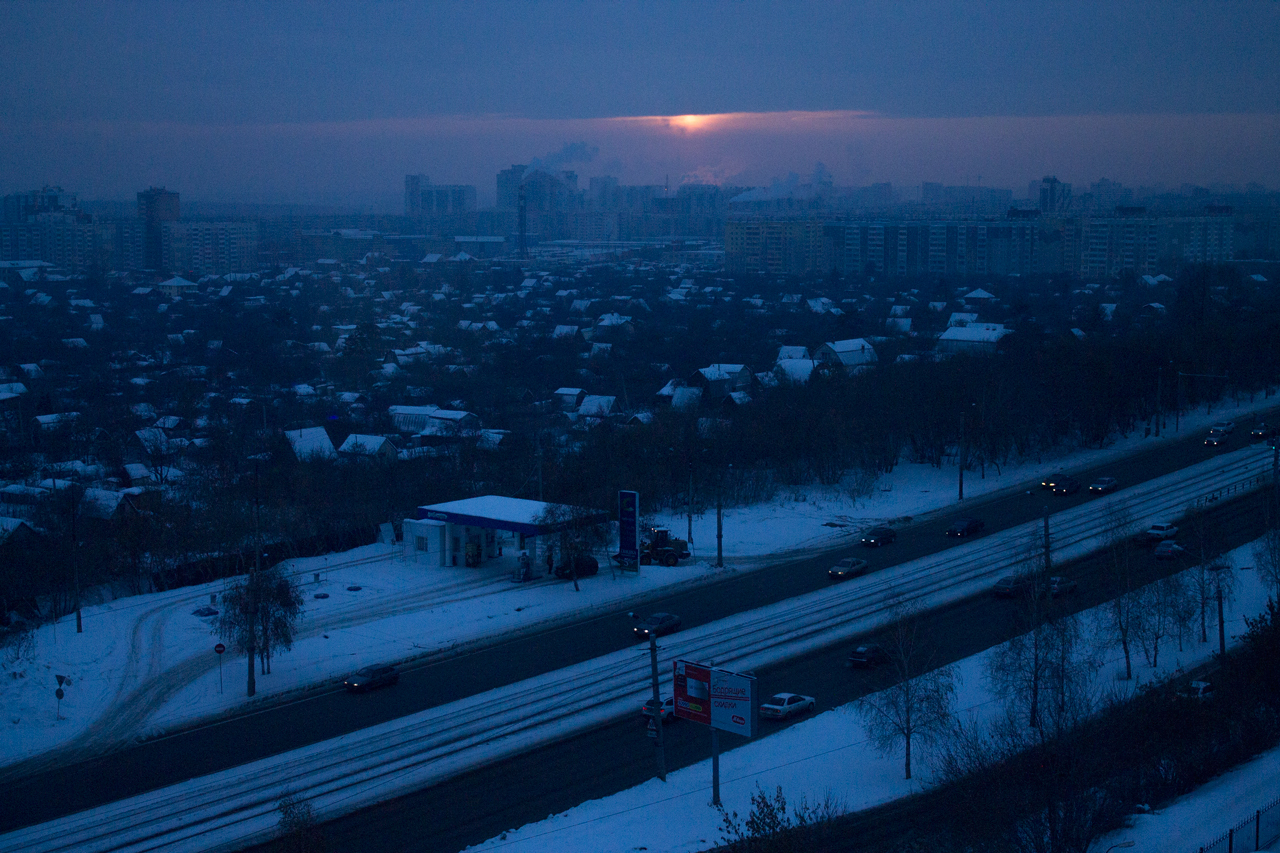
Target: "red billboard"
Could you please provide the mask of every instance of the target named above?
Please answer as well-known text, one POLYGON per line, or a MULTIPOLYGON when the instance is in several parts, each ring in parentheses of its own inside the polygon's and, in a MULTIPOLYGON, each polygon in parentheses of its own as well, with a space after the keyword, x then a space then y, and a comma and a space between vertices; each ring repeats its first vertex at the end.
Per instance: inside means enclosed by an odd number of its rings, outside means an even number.
POLYGON ((748 737, 754 736, 756 720, 756 680, 753 676, 740 674, 678 659, 674 664, 674 678, 675 716, 748 737))

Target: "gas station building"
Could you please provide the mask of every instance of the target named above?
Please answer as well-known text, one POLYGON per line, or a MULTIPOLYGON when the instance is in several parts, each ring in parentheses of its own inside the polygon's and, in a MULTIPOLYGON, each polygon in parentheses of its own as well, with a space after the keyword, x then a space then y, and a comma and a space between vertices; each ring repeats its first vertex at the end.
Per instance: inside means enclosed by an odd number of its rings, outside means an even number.
POLYGON ((476 566, 502 555, 504 546, 526 552, 535 565, 544 561, 547 550, 553 547, 551 536, 573 526, 608 522, 610 517, 605 512, 531 500, 489 495, 418 507, 417 518, 403 520, 403 541, 406 560, 440 566, 476 566), (563 519, 548 523, 547 517, 563 519))

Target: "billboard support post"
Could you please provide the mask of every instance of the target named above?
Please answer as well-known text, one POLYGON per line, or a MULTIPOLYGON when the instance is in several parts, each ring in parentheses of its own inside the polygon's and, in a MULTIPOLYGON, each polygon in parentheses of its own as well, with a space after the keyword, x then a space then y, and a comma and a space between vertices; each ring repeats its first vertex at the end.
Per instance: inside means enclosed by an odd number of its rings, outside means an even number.
POLYGON ((618 494, 619 532, 619 551, 616 562, 625 570, 638 572, 640 559, 639 542, 639 531, 638 492, 632 491, 620 490, 618 494))
POLYGON ((658 776, 664 782, 666 775, 665 762, 665 755, 663 739, 662 703, 660 695, 657 659, 657 651, 656 636, 650 632, 650 651, 652 675, 652 688, 654 707, 653 719, 656 727, 656 737, 655 741, 658 776))
POLYGON ((722 804, 720 800, 719 769, 719 729, 712 726, 711 731, 712 757, 712 806, 718 807, 722 804))

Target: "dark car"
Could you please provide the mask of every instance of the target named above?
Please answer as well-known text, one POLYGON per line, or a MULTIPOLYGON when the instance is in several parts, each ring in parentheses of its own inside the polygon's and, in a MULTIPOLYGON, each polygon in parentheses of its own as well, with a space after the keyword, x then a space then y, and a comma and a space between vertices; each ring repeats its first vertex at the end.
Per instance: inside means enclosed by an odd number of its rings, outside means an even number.
POLYGON ((1114 491, 1118 488, 1118 482, 1114 477, 1104 476, 1096 479, 1089 487, 1089 492, 1096 494, 1105 494, 1114 491))
POLYGON ((1041 592, 1041 597, 1046 597, 1056 598, 1060 596, 1070 594, 1075 592, 1077 588, 1077 582, 1071 579, 1058 576, 1054 576, 1049 578, 1041 592))
POLYGON ((864 575, 870 566, 866 560, 850 557, 842 559, 834 566, 829 569, 827 577, 831 580, 843 580, 864 575))
POLYGON ((998 597, 1011 598, 1028 591, 1031 585, 1031 579, 1026 576, 1006 576, 997 581, 993 588, 994 595, 998 597))
POLYGON ((1050 490, 1054 489, 1058 482, 1066 477, 1066 475, 1060 472, 1046 476, 1042 481, 1041 486, 1042 489, 1050 490))
POLYGON ((680 618, 674 614, 666 613, 655 613, 647 617, 633 628, 636 639, 646 640, 652 637, 662 636, 673 632, 679 628, 681 623, 680 618))
POLYGON ((398 683, 399 675, 396 666, 386 665, 378 665, 362 668, 347 678, 344 682, 344 687, 351 692, 362 692, 379 687, 392 685, 398 683))
POLYGON ((945 535, 956 537, 966 537, 980 532, 985 528, 985 524, 983 520, 975 518, 965 518, 959 520, 954 523, 945 531, 945 535))
POLYGON ((554 568, 555 576, 562 579, 567 579, 575 575, 580 578, 597 575, 599 568, 598 560, 593 556, 586 554, 579 554, 574 557, 571 570, 571 565, 567 560, 554 568))
POLYGON ((1251 438, 1255 441, 1261 441, 1270 438, 1276 434, 1276 429, 1270 427, 1264 422, 1260 422, 1251 430, 1251 438))
POLYGON ((1227 441, 1228 434, 1215 429, 1210 431, 1204 441, 1205 446, 1218 447, 1227 441))
POLYGON ((868 547, 877 547, 885 544, 889 544, 896 541, 896 532, 892 528, 881 526, 877 526, 865 532, 861 540, 861 544, 868 547))
POLYGON ((850 652, 846 661, 846 668, 874 668, 882 664, 888 663, 890 659, 888 653, 880 646, 876 644, 865 644, 857 647, 850 652))
POLYGON ((1080 488, 1080 482, 1074 478, 1069 476, 1065 476, 1057 479, 1052 487, 1052 493, 1058 495, 1069 495, 1078 492, 1080 488))

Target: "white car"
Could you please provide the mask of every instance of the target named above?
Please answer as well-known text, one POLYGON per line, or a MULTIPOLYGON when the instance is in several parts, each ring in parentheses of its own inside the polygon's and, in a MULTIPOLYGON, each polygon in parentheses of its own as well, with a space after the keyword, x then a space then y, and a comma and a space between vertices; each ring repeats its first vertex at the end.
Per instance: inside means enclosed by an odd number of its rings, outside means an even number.
MULTIPOLYGON (((675 700, 674 696, 668 696, 663 699, 661 703, 661 716, 664 724, 674 719, 675 700)), ((651 697, 642 704, 641 711, 642 718, 647 720, 653 716, 654 700, 651 697)))
POLYGON ((1225 434, 1229 434, 1233 432, 1235 428, 1235 423, 1232 421, 1223 421, 1215 423, 1211 427, 1211 432, 1219 432, 1225 434))
POLYGON ((1170 523, 1154 523, 1144 533, 1144 537, 1147 541, 1156 542, 1175 538, 1179 529, 1177 526, 1170 523))
POLYGON ((815 698, 796 694, 786 693, 779 693, 770 698, 767 702, 762 704, 759 709, 760 717, 770 719, 783 719, 798 714, 814 710, 816 706, 815 698))

